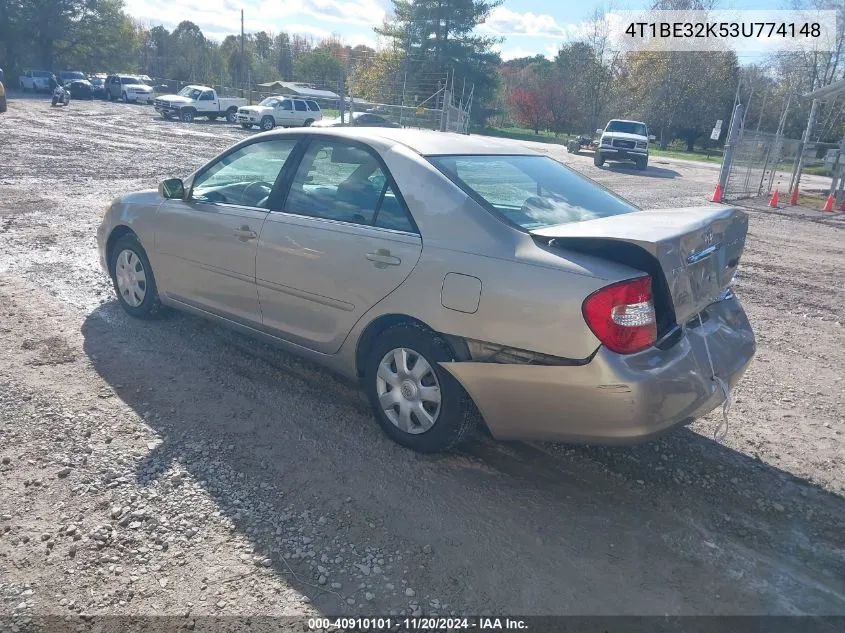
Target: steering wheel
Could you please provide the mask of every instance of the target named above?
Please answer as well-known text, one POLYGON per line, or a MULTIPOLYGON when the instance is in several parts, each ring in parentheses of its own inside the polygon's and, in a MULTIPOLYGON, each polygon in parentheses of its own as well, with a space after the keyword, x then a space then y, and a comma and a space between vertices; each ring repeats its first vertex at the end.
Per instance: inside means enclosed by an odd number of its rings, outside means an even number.
POLYGON ((245 203, 255 197, 259 198, 256 203, 247 205, 248 206, 255 206, 262 207, 266 206, 267 201, 272 190, 273 185, 264 181, 257 181, 249 184, 244 188, 241 195, 245 203))

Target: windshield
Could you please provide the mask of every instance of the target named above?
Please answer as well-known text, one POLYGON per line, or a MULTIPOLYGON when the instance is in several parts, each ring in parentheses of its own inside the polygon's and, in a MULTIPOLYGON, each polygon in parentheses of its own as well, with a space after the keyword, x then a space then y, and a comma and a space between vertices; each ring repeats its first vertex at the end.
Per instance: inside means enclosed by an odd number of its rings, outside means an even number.
POLYGON ((281 102, 276 98, 272 97, 268 97, 261 101, 259 105, 263 106, 272 107, 276 106, 281 102))
POLYGON ((454 182, 468 193, 481 198, 486 204, 506 220, 524 229, 529 230, 622 214, 638 211, 637 207, 587 178, 545 156, 512 156, 478 155, 474 156, 443 156, 429 157, 430 161, 454 182))
POLYGON ((61 78, 65 80, 85 79, 85 75, 82 72, 66 71, 61 73, 60 74, 61 78))
POLYGON ((193 100, 198 100, 201 93, 201 91, 191 86, 187 86, 178 92, 179 97, 180 96, 189 98, 193 100))
POLYGON ((607 126, 605 132, 615 132, 639 135, 642 136, 647 136, 648 134, 646 126, 642 123, 626 121, 610 121, 607 126))
POLYGON ((121 78, 121 84, 129 84, 142 85, 143 83, 139 77, 133 77, 126 76, 121 78))

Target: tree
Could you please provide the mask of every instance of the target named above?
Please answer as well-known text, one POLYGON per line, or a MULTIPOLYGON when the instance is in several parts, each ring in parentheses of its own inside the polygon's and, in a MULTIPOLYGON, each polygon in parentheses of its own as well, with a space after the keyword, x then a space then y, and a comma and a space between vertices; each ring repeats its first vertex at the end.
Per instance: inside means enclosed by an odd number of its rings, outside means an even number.
POLYGON ((317 84, 323 86, 335 86, 343 68, 341 61, 327 48, 318 47, 298 57, 294 62, 294 76, 296 80, 317 84))
POLYGON ((484 121, 490 113, 498 79, 497 69, 502 60, 492 49, 500 40, 478 34, 476 30, 487 18, 493 9, 501 4, 501 0, 392 0, 393 12, 383 25, 375 29, 377 33, 392 40, 394 49, 400 51, 405 55, 407 77, 418 84, 412 91, 424 86, 422 80, 451 73, 455 84, 474 87, 473 118, 477 121, 484 121))
POLYGON ((276 61, 276 65, 280 78, 285 81, 290 81, 293 77, 293 62, 291 40, 288 34, 283 32, 276 37, 274 45, 276 61))
POLYGON ((516 88, 511 94, 508 100, 508 105, 514 113, 514 115, 518 122, 529 128, 533 129, 535 134, 539 134, 539 130, 548 120, 548 109, 540 91, 539 82, 537 86, 516 88))

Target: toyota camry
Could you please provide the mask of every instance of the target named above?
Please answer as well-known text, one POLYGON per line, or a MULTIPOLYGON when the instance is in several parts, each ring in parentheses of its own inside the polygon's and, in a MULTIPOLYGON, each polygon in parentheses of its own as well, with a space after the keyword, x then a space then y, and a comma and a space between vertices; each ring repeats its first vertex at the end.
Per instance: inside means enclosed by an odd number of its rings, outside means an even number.
POLYGON ((187 177, 164 180, 157 189, 126 194, 110 203, 98 232, 100 258, 123 309, 135 318, 153 318, 166 306, 187 311, 272 342, 360 382, 385 433, 400 444, 422 452, 442 451, 459 443, 481 420, 498 439, 540 439, 596 443, 629 443, 653 437, 716 409, 743 375, 755 352, 754 333, 731 286, 745 243, 749 220, 741 210, 714 206, 645 211, 558 162, 512 142, 438 132, 401 129, 326 128, 277 131, 255 135, 233 146, 187 177))

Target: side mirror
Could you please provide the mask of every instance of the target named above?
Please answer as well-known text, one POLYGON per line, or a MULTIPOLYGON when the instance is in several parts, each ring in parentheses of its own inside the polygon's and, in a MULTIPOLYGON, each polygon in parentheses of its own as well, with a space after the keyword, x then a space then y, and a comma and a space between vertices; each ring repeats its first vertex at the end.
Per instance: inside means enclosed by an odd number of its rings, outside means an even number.
POLYGON ((171 178, 173 179, 168 179, 160 183, 158 190, 161 196, 167 199, 183 199, 185 194, 184 185, 183 181, 178 178, 171 178))
POLYGON ((652 134, 648 136, 649 141, 654 141, 656 140, 656 136, 652 134))
POLYGON ((603 133, 603 129, 599 128, 594 132, 597 134, 601 134, 603 133))

